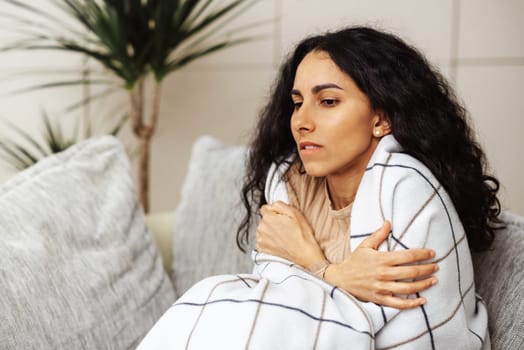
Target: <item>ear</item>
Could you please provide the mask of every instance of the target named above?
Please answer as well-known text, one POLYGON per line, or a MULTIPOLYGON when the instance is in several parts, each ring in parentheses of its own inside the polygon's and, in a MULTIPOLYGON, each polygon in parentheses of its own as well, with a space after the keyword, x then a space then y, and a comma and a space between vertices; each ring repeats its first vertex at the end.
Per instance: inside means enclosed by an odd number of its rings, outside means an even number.
POLYGON ((391 124, 389 119, 385 114, 383 111, 377 111, 374 116, 373 121, 373 135, 376 137, 381 137, 391 133, 391 124))

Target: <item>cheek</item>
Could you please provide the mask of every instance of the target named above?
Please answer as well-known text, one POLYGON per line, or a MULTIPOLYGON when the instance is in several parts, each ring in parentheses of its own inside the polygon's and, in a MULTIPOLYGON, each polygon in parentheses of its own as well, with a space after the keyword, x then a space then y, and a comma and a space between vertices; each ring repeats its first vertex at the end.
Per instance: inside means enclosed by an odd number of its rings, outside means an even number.
POLYGON ((372 129, 371 124, 367 118, 352 118, 343 123, 339 123, 331 128, 332 133, 331 137, 336 140, 339 145, 342 149, 359 151, 369 146, 372 139, 372 129))
POLYGON ((297 141, 298 143, 299 134, 300 133, 296 132, 294 128, 291 128, 291 130, 292 136, 296 144, 297 141))
POLYGON ((353 138, 358 137, 366 136, 370 133, 371 127, 371 123, 368 117, 363 116, 345 113, 341 113, 326 120, 326 124, 333 133, 339 136, 344 136, 353 138))

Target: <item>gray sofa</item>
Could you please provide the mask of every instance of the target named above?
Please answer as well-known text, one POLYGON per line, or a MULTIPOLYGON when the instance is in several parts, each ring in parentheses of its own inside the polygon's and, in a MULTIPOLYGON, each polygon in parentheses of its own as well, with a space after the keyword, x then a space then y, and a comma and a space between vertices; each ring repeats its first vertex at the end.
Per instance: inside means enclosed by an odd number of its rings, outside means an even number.
MULTIPOLYGON (((60 154, 49 157, 31 168, 18 174, 0 187, 0 281, 0 349, 133 349, 157 320, 179 295, 201 278, 212 274, 247 272, 251 269, 249 257, 238 250, 235 243, 235 232, 242 213, 238 195, 245 155, 244 147, 229 147, 210 137, 202 137, 195 143, 176 212, 144 216, 136 199, 127 158, 123 147, 112 137, 101 137, 75 146, 60 154)), ((522 349, 524 345, 524 281, 521 270, 524 260, 524 218, 505 213, 503 217, 508 227, 498 235, 492 251, 474 256, 478 289, 488 304, 493 349, 522 349)))

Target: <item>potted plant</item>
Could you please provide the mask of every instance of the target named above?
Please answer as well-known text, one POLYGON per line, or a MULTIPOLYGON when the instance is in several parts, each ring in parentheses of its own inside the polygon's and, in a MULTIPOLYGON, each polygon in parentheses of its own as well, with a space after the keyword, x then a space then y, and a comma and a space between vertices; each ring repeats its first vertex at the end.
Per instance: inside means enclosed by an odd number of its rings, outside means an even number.
MULTIPOLYGON (((236 0, 218 5, 214 0, 49 0, 61 13, 59 22, 63 30, 56 31, 57 17, 31 3, 14 0, 3 0, 3 4, 9 4, 18 12, 9 19, 20 25, 17 39, 0 49, 0 52, 19 50, 58 50, 85 55, 112 74, 120 84, 120 88, 127 91, 129 98, 129 117, 131 126, 138 143, 139 172, 138 176, 139 196, 145 212, 149 212, 149 166, 150 144, 158 123, 162 82, 170 73, 203 56, 246 41, 252 38, 238 36, 252 26, 243 26, 222 36, 216 36, 224 26, 254 4, 255 0, 236 0), (153 86, 146 85, 147 77, 153 77, 153 86), (147 102, 151 113, 145 116, 147 102), (149 94, 145 92, 148 87, 153 91, 149 94)), ((99 80, 87 79, 52 82, 37 87, 51 87, 75 84, 104 83, 115 83, 106 79, 99 80)))
POLYGON ((44 110, 41 115, 43 127, 41 131, 40 137, 35 137, 23 129, 9 122, 6 126, 11 132, 19 136, 20 142, 13 141, 5 137, 0 137, 0 158, 14 169, 20 171, 33 165, 42 159, 52 154, 61 152, 73 145, 91 137, 97 134, 106 134, 117 136, 127 120, 128 116, 124 115, 109 129, 99 130, 93 126, 89 119, 82 121, 86 124, 81 132, 81 121, 79 117, 75 120, 75 126, 73 132, 68 132, 63 129, 57 118, 51 119, 44 110))

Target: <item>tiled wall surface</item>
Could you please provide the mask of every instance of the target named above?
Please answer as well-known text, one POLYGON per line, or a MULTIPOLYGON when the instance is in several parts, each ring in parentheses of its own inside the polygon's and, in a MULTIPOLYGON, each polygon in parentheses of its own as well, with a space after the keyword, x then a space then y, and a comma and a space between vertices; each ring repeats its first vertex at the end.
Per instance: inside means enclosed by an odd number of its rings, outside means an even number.
MULTIPOLYGON (((520 137, 524 130, 524 0, 324 0, 262 0, 235 22, 232 27, 256 21, 270 21, 253 29, 251 33, 263 35, 263 39, 230 49, 202 59, 169 76, 164 85, 159 129, 153 143, 152 170, 152 211, 170 210, 176 207, 192 144, 198 135, 209 134, 216 136, 231 144, 246 142, 259 110, 266 101, 270 87, 281 60, 295 43, 306 35, 350 24, 372 25, 396 33, 422 50, 427 56, 452 82, 471 113, 471 117, 494 171, 503 184, 502 195, 504 208, 519 214, 524 215, 524 144, 520 137)), ((28 104, 28 95, 1 98, 0 116, 9 119, 25 120, 29 124, 35 124, 27 115, 37 115, 40 103, 55 111, 64 99, 80 92, 64 91, 59 93, 33 94, 28 104)), ((12 58, 6 62, 0 55, 0 74, 19 61, 12 58)), ((4 89, 7 84, 0 82, 0 89, 4 89)), ((32 64, 34 60, 26 60, 23 64, 32 64)))

